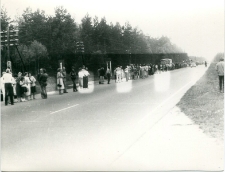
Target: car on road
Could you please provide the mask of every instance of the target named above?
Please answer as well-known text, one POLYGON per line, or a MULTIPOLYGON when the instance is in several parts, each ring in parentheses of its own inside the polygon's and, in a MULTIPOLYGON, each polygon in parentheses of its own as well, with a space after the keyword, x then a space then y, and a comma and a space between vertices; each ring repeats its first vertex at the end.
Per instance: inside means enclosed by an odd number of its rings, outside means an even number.
POLYGON ((198 66, 195 64, 197 63, 192 62, 190 66, 192 67, 190 68, 198 66))

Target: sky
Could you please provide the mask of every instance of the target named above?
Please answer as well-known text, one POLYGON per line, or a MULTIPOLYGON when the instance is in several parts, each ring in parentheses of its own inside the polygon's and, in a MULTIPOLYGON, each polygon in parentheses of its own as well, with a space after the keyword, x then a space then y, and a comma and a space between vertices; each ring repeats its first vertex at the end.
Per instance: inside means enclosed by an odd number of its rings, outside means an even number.
POLYGON ((210 60, 219 52, 224 52, 224 0, 134 0, 58 0, 1 0, 1 6, 4 6, 7 10, 8 14, 12 19, 17 15, 21 15, 27 7, 31 7, 34 12, 36 9, 44 10, 47 15, 54 15, 54 9, 59 6, 63 6, 71 15, 77 23, 81 23, 81 19, 88 13, 93 19, 96 15, 100 19, 104 16, 109 24, 118 22, 123 26, 127 21, 134 27, 138 27, 138 29, 142 30, 144 34, 156 38, 163 36, 169 37, 172 43, 183 49, 190 56, 195 56, 204 57, 210 60))

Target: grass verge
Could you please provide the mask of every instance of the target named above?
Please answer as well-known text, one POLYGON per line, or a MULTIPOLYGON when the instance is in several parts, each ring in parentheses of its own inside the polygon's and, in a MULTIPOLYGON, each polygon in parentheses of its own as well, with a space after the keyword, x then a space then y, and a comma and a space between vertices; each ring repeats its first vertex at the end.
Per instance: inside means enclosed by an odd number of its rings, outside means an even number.
POLYGON ((212 137, 221 139, 222 141, 224 138, 224 94, 219 92, 219 83, 217 73, 215 70, 216 63, 212 63, 206 72, 198 82, 188 90, 177 105, 185 114, 193 120, 195 124, 199 125, 201 129, 203 129, 204 132, 212 137))

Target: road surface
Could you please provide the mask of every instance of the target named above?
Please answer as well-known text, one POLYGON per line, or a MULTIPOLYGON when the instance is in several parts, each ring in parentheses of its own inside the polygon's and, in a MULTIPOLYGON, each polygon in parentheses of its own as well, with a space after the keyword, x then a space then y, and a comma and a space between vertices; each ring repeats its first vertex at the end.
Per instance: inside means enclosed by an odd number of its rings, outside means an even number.
MULTIPOLYGON (((184 168, 191 169, 195 168, 187 158, 182 159, 185 155, 176 157, 176 148, 172 152, 164 151, 170 149, 162 149, 162 152, 157 152, 157 145, 167 145, 168 139, 156 139, 157 133, 161 132, 163 128, 162 121, 166 119, 166 115, 179 101, 184 94, 204 73, 206 69, 202 65, 195 68, 186 68, 163 73, 147 77, 149 78, 119 83, 115 84, 114 80, 109 84, 98 85, 97 83, 90 82, 89 89, 84 89, 74 93, 70 89, 68 94, 60 95, 57 94, 49 95, 47 99, 41 99, 39 94, 36 100, 21 103, 17 103, 13 106, 5 106, 2 102, 1 117, 2 150, 1 163, 1 170, 10 171, 16 170, 21 171, 27 170, 44 171, 49 170, 53 171, 86 170, 160 170, 161 165, 165 163, 165 156, 167 161, 172 160, 178 163, 182 160, 184 168), (149 132, 155 133, 154 142, 149 143, 149 137, 145 139, 149 132), (143 164, 134 164, 141 161, 143 164), (153 158, 158 156, 162 158, 153 158), (188 168, 185 165, 189 164, 188 168), (156 164, 159 166, 152 166, 156 164)), ((166 170, 177 169, 181 167, 167 163, 166 170)), ((172 145, 178 148, 183 147, 178 142, 172 145)))

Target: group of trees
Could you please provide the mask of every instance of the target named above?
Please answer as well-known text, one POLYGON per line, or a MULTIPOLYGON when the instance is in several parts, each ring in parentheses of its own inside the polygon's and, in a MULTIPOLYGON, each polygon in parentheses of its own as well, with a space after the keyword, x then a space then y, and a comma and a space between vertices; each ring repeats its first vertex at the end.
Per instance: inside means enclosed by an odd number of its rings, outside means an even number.
MULTIPOLYGON (((62 7, 57 7, 53 16, 46 15, 44 11, 38 10, 33 12, 31 8, 27 8, 23 13, 22 16, 16 16, 15 20, 17 24, 16 28, 10 24, 10 28, 19 29, 19 44, 18 48, 21 54, 25 64, 32 64, 35 69, 39 69, 39 61, 44 61, 43 65, 51 62, 51 66, 57 66, 58 60, 63 59, 67 59, 70 64, 75 62, 78 57, 76 50, 76 41, 84 41, 85 54, 93 55, 92 59, 97 56, 102 57, 107 56, 107 54, 135 54, 158 53, 179 53, 183 51, 172 43, 168 37, 163 36, 160 38, 155 38, 145 35, 142 31, 132 27, 128 22, 121 26, 117 21, 116 25, 112 23, 108 24, 105 18, 98 19, 98 17, 91 18, 88 14, 82 19, 80 24, 77 23, 67 11, 67 10, 62 7), (74 61, 70 59, 76 59, 74 61)), ((1 30, 6 30, 11 19, 7 14, 7 10, 2 7, 1 12, 1 30)), ((19 57, 17 52, 11 51, 12 62, 19 63, 19 57)), ((2 49, 2 54, 4 57, 2 59, 2 65, 6 62, 6 49, 2 49)))

